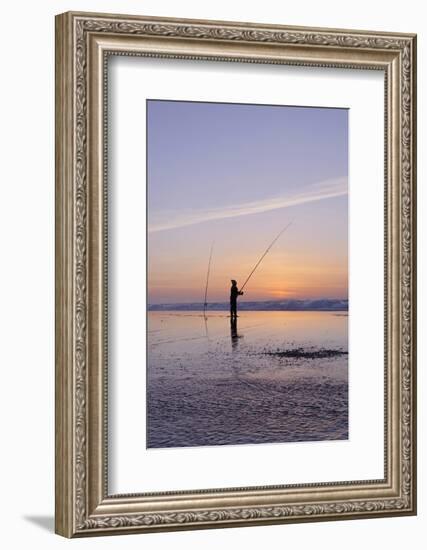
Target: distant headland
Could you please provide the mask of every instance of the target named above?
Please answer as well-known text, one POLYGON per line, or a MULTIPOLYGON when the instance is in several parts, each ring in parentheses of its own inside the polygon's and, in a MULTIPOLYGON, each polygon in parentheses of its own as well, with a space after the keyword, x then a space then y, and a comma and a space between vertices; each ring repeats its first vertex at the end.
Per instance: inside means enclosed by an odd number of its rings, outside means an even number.
MULTIPOLYGON (((348 311, 348 299, 317 299, 309 300, 287 299, 285 300, 263 301, 244 302, 243 300, 239 302, 239 310, 242 311, 348 311)), ((191 303, 175 303, 153 304, 148 304, 148 311, 200 311, 204 309, 204 304, 201 302, 193 302, 191 303)), ((206 309, 210 311, 228 311, 230 306, 228 302, 213 302, 208 304, 206 309)))

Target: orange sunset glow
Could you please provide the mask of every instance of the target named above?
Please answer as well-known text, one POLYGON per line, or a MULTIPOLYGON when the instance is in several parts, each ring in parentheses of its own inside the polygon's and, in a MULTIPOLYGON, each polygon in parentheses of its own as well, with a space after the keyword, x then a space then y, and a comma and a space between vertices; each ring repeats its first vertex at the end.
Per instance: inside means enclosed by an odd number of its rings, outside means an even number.
POLYGON ((348 244, 347 111, 342 109, 287 108, 149 101, 148 135, 148 304, 203 303, 210 250, 213 245, 208 294, 209 302, 228 301, 231 278, 241 286, 276 235, 291 221, 290 227, 274 244, 246 286, 241 301, 261 301, 296 299, 348 299, 348 244))

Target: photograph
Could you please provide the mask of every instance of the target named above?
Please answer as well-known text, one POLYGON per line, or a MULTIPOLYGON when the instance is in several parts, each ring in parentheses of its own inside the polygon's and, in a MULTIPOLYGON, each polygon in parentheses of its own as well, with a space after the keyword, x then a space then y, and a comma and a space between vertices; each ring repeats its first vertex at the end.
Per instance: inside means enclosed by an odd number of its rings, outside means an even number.
POLYGON ((147 449, 232 445, 278 444, 349 439, 349 351, 348 347, 349 169, 349 110, 345 108, 163 100, 155 98, 146 100, 147 224, 147 438, 147 449))
MULTIPOLYGON (((372 10, 366 28, 353 28, 356 10, 340 18, 314 4, 292 19, 288 13, 242 13, 243 8, 200 12, 200 4, 184 13, 176 3, 156 14, 68 11, 55 15, 55 71, 45 75, 55 86, 55 243, 55 454, 55 498, 54 531, 62 537, 72 538, 183 531, 214 529, 217 534, 234 527, 292 525, 287 536, 301 546, 301 534, 312 533, 306 545, 319 543, 314 532, 322 521, 328 547, 342 547, 342 536, 332 537, 333 522, 340 521, 360 547, 360 526, 346 520, 400 517, 417 537, 423 531, 417 515, 417 32, 420 18, 410 10, 395 12, 386 3, 372 10)), ((404 544, 407 533, 391 520, 383 545, 404 544)), ((21 185, 18 203, 46 221, 33 201, 23 201, 21 185)), ((47 196, 32 184, 46 179, 33 175, 27 179, 39 199, 47 196)), ((214 533, 199 541, 218 546, 214 533)), ((13 168, 30 166, 34 173, 34 162, 13 163, 13 168)), ((11 293, 21 329, 22 312, 11 293)), ((26 154, 44 141, 33 138, 26 154)), ((36 69, 47 72, 48 65, 39 62, 36 69)))

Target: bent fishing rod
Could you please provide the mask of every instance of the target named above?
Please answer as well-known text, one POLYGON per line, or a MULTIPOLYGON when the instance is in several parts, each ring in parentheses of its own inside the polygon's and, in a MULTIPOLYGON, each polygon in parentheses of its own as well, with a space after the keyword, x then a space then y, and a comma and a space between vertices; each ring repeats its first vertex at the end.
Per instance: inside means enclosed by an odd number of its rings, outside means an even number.
POLYGON ((211 264, 212 257, 214 245, 214 242, 212 242, 208 264, 207 276, 206 281, 205 291, 204 300, 204 315, 206 315, 207 303, 207 297, 209 280, 211 264))
POLYGON ((270 244, 260 258, 253 269, 252 270, 242 286, 239 290, 242 292, 244 288, 258 267, 266 255, 276 242, 291 225, 292 225, 293 221, 291 221, 283 228, 270 244))

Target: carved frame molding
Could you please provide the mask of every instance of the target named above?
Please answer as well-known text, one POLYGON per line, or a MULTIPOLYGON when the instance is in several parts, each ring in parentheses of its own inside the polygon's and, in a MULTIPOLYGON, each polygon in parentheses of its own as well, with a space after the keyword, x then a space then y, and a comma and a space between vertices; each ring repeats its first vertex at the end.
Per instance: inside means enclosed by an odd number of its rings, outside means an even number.
POLYGON ((324 29, 313 29, 224 22, 183 20, 70 12, 56 17, 56 407, 56 532, 67 537, 137 532, 414 514, 416 510, 415 352, 416 348, 416 244, 415 191, 416 39, 415 35, 324 29), (326 67, 368 68, 385 72, 386 254, 387 291, 386 332, 386 439, 384 480, 291 486, 126 495, 108 495, 107 479, 106 326, 105 264, 106 144, 105 127, 106 105, 106 60, 109 55, 134 55, 252 63, 279 63, 326 67))

